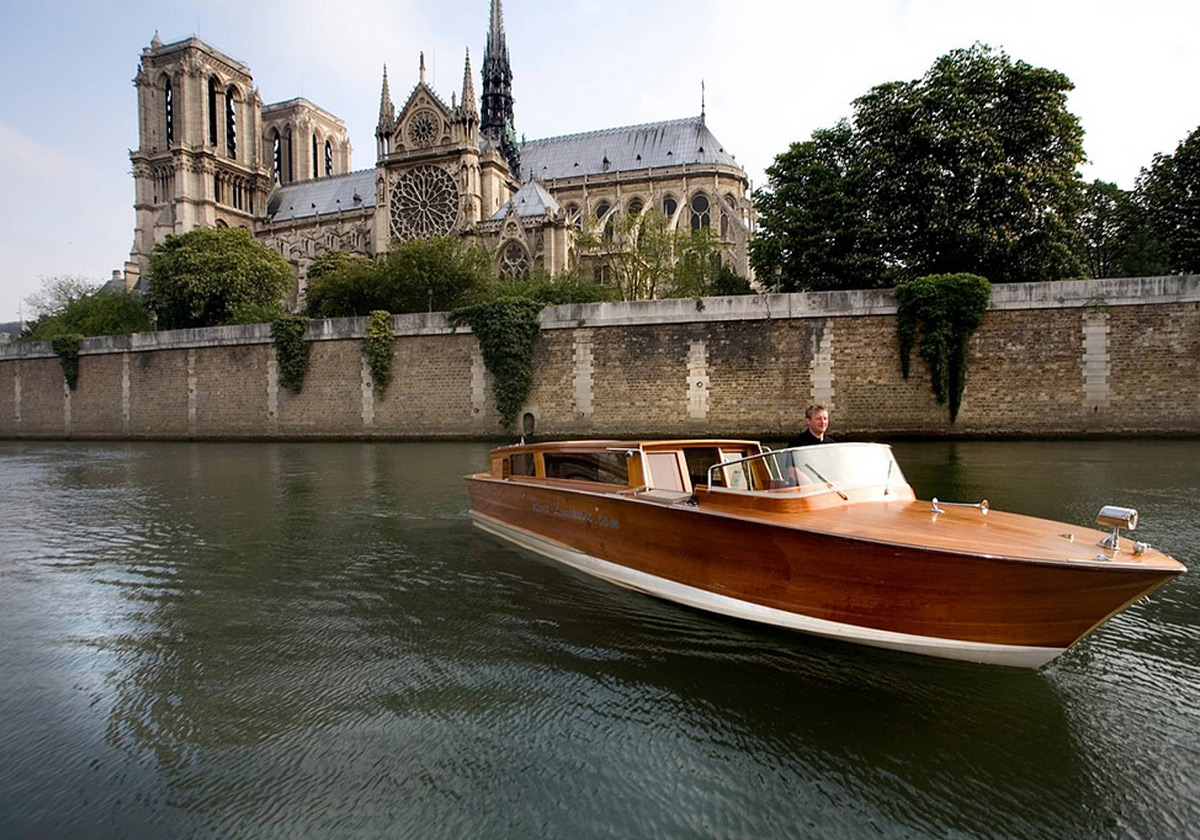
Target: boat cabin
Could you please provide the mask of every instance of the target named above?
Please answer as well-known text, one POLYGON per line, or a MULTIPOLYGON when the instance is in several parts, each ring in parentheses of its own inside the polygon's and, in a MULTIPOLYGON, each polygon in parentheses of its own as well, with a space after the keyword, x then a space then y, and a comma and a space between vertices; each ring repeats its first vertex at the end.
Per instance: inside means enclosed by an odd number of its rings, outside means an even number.
POLYGON ((888 445, 858 443, 831 444, 773 451, 754 441, 699 439, 638 442, 608 440, 563 442, 503 447, 492 451, 490 477, 595 492, 629 494, 639 499, 669 503, 698 502, 765 509, 785 500, 804 503, 785 505, 788 510, 812 509, 856 501, 912 498, 910 491, 888 445))

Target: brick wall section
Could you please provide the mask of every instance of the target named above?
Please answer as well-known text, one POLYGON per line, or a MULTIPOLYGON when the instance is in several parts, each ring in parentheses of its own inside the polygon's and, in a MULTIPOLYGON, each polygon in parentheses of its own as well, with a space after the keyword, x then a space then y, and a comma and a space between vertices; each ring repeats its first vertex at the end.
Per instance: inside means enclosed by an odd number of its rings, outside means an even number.
MULTIPOLYGON (((81 356, 76 390, 71 395, 71 434, 86 437, 121 437, 124 432, 122 417, 123 412, 121 399, 123 354, 81 356)), ((22 400, 25 400, 24 382, 22 400)), ((60 404, 60 418, 63 411, 60 404)))
POLYGON ((275 353, 272 345, 255 344, 198 349, 195 367, 196 389, 196 435, 201 437, 220 436, 262 435, 270 433, 267 416, 268 359, 275 353))
POLYGON ((20 435, 32 437, 61 437, 65 435, 64 408, 64 380, 61 366, 56 355, 47 358, 22 360, 20 372, 21 380, 21 414, 20 435))
POLYGON ((1200 302, 1171 307, 1136 306, 1130 307, 1109 307, 1110 377, 1110 415, 1101 422, 1104 428, 1117 430, 1124 427, 1130 417, 1138 418, 1139 428, 1164 431, 1195 427, 1200 406, 1200 302))
MULTIPOLYGON (((180 438, 189 436, 188 409, 188 349, 133 353, 130 362, 130 436, 136 438, 180 438)), ((212 397, 201 392, 197 394, 198 415, 200 402, 211 403, 212 397)), ((73 416, 75 427, 85 422, 83 417, 73 416)), ((110 398, 118 402, 122 398, 118 389, 110 398)))
MULTIPOLYGON (((779 440, 803 428, 803 411, 817 391, 830 396, 835 436, 1080 434, 1123 432, 1200 434, 1200 277, 996 286, 988 315, 972 339, 966 395, 956 424, 933 398, 927 367, 914 349, 910 379, 900 376, 894 297, 888 292, 782 295, 657 302, 556 307, 543 311, 531 393, 525 406, 538 436, 741 436, 779 440)), ((510 437, 522 431, 521 417, 511 433, 499 428, 490 376, 479 377, 479 346, 468 330, 451 330, 442 314, 394 316, 393 379, 382 397, 364 386, 362 349, 366 318, 310 322, 311 361, 302 392, 272 391, 274 351, 267 326, 182 331, 86 340, 81 348, 79 388, 64 399, 62 369, 47 343, 0 346, 0 437, 164 438, 353 438, 510 437), (15 397, 20 382, 20 422, 15 397)))

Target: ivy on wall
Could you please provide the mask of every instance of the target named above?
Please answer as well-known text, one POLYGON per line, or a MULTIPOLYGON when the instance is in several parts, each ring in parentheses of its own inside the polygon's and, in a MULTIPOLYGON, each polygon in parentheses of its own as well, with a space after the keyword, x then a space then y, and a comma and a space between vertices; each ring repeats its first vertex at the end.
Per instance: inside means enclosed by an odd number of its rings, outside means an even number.
POLYGON ((983 321, 991 295, 991 284, 985 278, 972 274, 961 273, 924 276, 899 284, 895 291, 899 303, 897 323, 902 374, 907 379, 909 375, 911 350, 915 343, 921 355, 929 365, 933 390, 939 406, 949 401, 950 421, 956 420, 965 387, 969 337, 983 321))
POLYGON ((79 334, 71 333, 53 338, 51 342, 53 351, 58 356, 64 377, 69 389, 75 391, 78 379, 78 361, 79 349, 83 336, 79 334))
POLYGON ((382 395, 390 382, 393 334, 390 313, 385 310, 374 310, 370 314, 365 333, 364 351, 375 390, 382 395))
POLYGON ((278 369, 279 384, 295 393, 300 393, 308 366, 310 345, 304 339, 308 318, 298 315, 284 314, 274 319, 271 324, 272 333, 278 369))
POLYGON ((485 365, 494 378, 494 393, 502 425, 507 428, 513 424, 531 389, 533 351, 540 332, 539 314, 543 304, 529 300, 516 298, 495 300, 455 310, 448 316, 453 326, 469 325, 478 340, 485 365))

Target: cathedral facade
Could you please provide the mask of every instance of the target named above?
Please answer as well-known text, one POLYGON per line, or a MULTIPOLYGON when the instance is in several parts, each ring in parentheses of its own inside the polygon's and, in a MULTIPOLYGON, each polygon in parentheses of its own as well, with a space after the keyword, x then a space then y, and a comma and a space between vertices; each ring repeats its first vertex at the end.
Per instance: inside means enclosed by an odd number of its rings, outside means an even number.
POLYGON ((135 82, 138 92, 139 148, 131 153, 136 196, 134 241, 125 271, 127 288, 144 283, 151 251, 165 236, 201 227, 242 227, 297 267, 298 291, 303 293, 306 266, 320 253, 336 249, 367 256, 382 255, 393 241, 442 234, 458 234, 487 249, 499 274, 515 276, 540 267, 554 275, 577 267, 586 257, 575 245, 580 229, 604 230, 621 214, 637 214, 650 207, 663 211, 673 230, 711 229, 725 266, 749 277, 748 242, 755 226, 746 173, 707 128, 703 111, 696 117, 527 141, 519 140, 515 129, 511 70, 499 0, 491 0, 489 28, 482 70, 482 95, 477 108, 470 55, 465 58, 462 85, 448 103, 426 82, 423 56, 416 85, 397 108, 384 67, 373 168, 354 171, 351 164, 352 149, 343 120, 301 97, 264 105, 247 67, 194 37, 164 45, 157 36, 143 52, 135 82))

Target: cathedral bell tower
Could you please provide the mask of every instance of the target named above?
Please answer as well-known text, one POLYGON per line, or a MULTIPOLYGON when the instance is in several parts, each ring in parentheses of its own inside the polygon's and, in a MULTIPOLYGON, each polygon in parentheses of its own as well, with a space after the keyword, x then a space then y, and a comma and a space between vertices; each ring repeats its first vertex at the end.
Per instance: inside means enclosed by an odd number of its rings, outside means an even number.
POLYGON ((492 0, 490 26, 486 44, 482 73, 483 88, 481 121, 480 126, 481 134, 497 148, 508 163, 513 179, 520 180, 520 149, 515 137, 512 86, 512 75, 503 27, 502 11, 500 0, 492 0))
POLYGON ((127 285, 134 285, 133 277, 146 278, 150 253, 169 234, 181 234, 198 227, 245 227, 253 231, 255 219, 265 214, 272 179, 261 158, 260 129, 262 103, 248 67, 216 50, 194 37, 165 45, 156 33, 149 46, 143 50, 134 83, 138 92, 139 146, 130 153, 135 184, 135 232, 127 272, 127 285))

